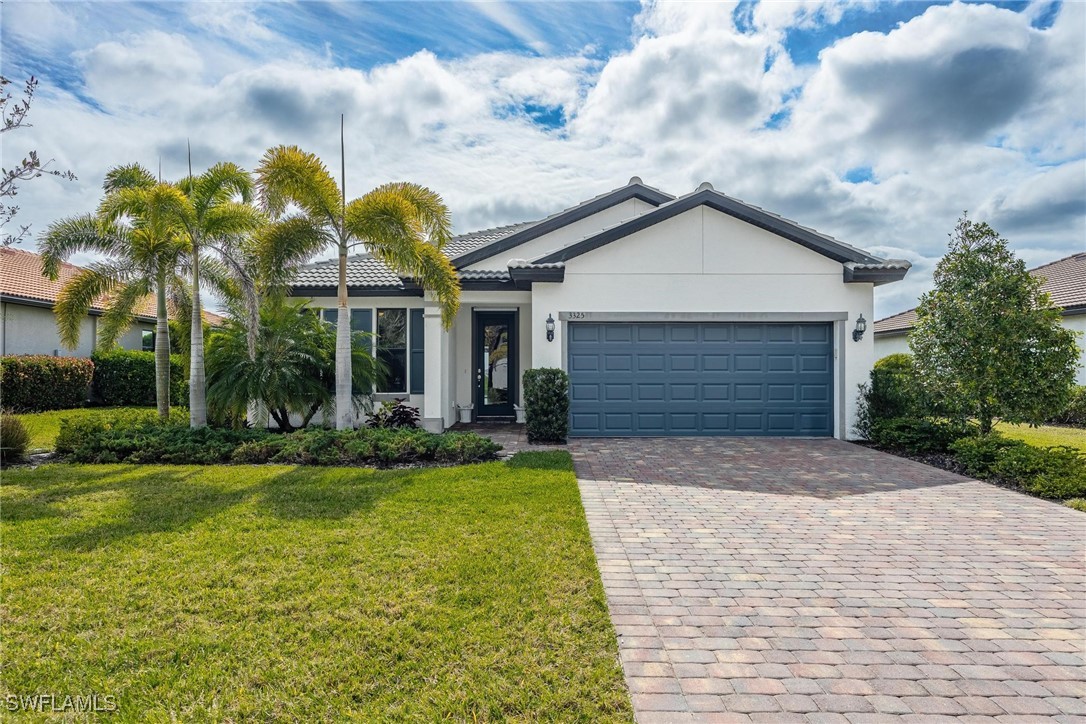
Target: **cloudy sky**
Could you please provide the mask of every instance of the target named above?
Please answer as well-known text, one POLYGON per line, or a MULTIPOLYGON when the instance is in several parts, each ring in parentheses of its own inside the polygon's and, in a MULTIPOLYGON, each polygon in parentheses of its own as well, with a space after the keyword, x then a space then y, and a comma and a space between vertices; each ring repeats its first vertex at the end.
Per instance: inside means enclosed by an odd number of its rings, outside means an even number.
POLYGON ((11 79, 36 74, 42 83, 30 116, 35 127, 4 135, 3 166, 8 167, 30 148, 80 176, 76 183, 44 178, 23 187, 20 220, 40 231, 55 218, 94 209, 106 167, 136 160, 176 178, 184 173, 185 139, 191 139, 196 167, 230 159, 251 169, 269 145, 296 144, 337 161, 339 113, 347 114, 348 196, 389 180, 406 179, 429 185, 445 196, 459 232, 541 217, 624 183, 632 175, 673 194, 687 193, 706 180, 720 190, 882 255, 910 259, 915 267, 905 281, 876 291, 879 317, 913 306, 963 209, 993 224, 1031 266, 1086 250, 1086 4, 1075 2, 957 3, 813 2, 670 3, 548 2, 291 2, 254 4, 227 2, 5 2, 0 8, 3 73, 11 79))

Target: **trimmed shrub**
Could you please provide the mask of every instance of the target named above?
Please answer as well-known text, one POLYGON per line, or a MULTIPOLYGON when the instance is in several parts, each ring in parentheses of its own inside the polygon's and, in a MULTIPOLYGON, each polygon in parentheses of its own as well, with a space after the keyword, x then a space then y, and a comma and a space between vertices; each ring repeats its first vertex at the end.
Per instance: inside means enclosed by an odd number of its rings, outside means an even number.
POLYGON ((1086 497, 1086 455, 1075 449, 1066 446, 1042 447, 1033 446, 1021 441, 1004 438, 998 435, 989 435, 972 439, 959 440, 951 446, 951 450, 970 475, 980 478, 994 477, 1019 485, 1029 492, 1042 497, 1056 499, 1086 497))
MULTIPOLYGON (((105 406, 147 406, 156 404, 155 369, 154 352, 119 350, 96 352, 92 357, 95 367, 93 391, 96 399, 105 406)), ((185 378, 185 367, 181 356, 172 355, 170 361, 170 405, 188 406, 188 384, 185 378)))
POLYGON ((74 418, 62 418, 54 445, 56 452, 60 454, 70 454, 78 447, 104 433, 113 432, 131 432, 149 426, 187 426, 189 421, 187 411, 175 408, 170 411, 170 418, 166 422, 159 421, 156 409, 136 409, 103 411, 74 418))
POLYGON ((878 420, 871 425, 870 440, 881 447, 921 454, 946 452, 951 444, 963 438, 978 435, 979 429, 975 424, 958 421, 935 418, 925 418, 902 417, 885 420, 878 420))
POLYGON ((1086 496, 1086 456, 1075 449, 1065 446, 1042 448, 1029 445, 1008 447, 999 453, 991 469, 995 476, 1019 483, 1032 494, 1051 499, 1066 499, 1086 496))
POLYGON ((419 424, 419 408, 406 404, 404 399, 398 399, 394 401, 385 401, 381 403, 380 407, 373 411, 366 424, 371 428, 386 428, 390 429, 405 428, 417 428, 419 424))
POLYGON ((565 441, 568 435, 569 417, 569 379, 567 373, 562 370, 554 368, 537 368, 525 371, 523 378, 527 435, 529 442, 547 442, 560 443, 565 441))
POLYGON ((461 464, 493 459, 502 446, 474 433, 455 433, 435 434, 419 429, 365 429, 354 431, 307 429, 284 435, 251 429, 188 428, 181 410, 166 423, 157 422, 153 410, 139 410, 116 414, 104 413, 77 420, 62 420, 56 448, 73 462, 167 464, 278 463, 300 465, 352 465, 385 466, 431 462, 461 464))
POLYGON ((896 418, 923 417, 925 411, 921 399, 919 388, 916 382, 912 356, 903 352, 878 359, 871 372, 869 382, 860 385, 856 430, 861 437, 873 440, 873 426, 878 423, 896 418))
POLYGON ((94 370, 94 362, 85 358, 38 355, 12 355, 0 357, 0 393, 4 407, 19 412, 29 412, 72 408, 82 406, 87 400, 94 370))
POLYGON ((1086 427, 1086 386, 1080 385, 1075 387, 1068 403, 1060 413, 1050 418, 1047 422, 1078 427, 1086 427))
POLYGON ((0 416, 0 463, 8 463, 21 461, 25 456, 30 440, 30 436, 22 422, 15 415, 3 412, 0 416))

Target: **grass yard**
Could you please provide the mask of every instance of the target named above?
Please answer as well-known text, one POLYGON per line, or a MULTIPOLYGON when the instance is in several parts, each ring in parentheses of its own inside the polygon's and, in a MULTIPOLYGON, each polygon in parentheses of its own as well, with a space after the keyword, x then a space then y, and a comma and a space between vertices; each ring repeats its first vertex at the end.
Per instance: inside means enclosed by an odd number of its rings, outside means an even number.
POLYGON ((1006 423, 998 423, 995 428, 1006 437, 1021 440, 1032 445, 1043 446, 1065 445, 1086 452, 1086 429, 1056 426, 1047 426, 1031 427, 1027 425, 1014 425, 1006 423))
POLYGON ((578 490, 566 452, 521 453, 513 461, 451 468, 376 470, 342 468, 86 466, 55 465, 5 471, 0 496, 4 550, 1 694, 49 693, 115 695, 122 720, 338 720, 631 720, 632 714, 578 490))
POLYGON ((30 436, 30 443, 27 452, 40 452, 52 450, 62 419, 69 418, 75 419, 105 412, 125 410, 149 410, 153 412, 153 408, 120 408, 96 407, 98 408, 80 408, 21 414, 17 415, 18 419, 22 421, 30 436))

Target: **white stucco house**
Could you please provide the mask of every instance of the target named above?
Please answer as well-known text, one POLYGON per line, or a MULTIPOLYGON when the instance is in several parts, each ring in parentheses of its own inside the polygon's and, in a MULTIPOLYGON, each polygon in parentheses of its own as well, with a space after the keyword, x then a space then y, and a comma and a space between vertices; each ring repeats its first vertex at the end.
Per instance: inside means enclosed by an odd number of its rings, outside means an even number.
MULTIPOLYGON (((1044 279, 1042 289, 1050 294, 1053 304, 1061 308, 1063 314, 1062 325, 1066 328, 1079 333, 1080 356, 1076 379, 1077 384, 1086 386, 1086 252, 1081 252, 1040 266, 1030 270, 1031 275, 1044 279)), ((897 353, 910 353, 908 337, 917 321, 917 311, 913 308, 876 321, 874 325, 874 339, 876 360, 897 353)))
MULTIPOLYGON (((858 333, 857 322, 873 318, 873 287, 902 279, 911 265, 906 261, 883 259, 713 190, 708 183, 679 198, 648 186, 635 177, 626 185, 540 220, 456 236, 444 249, 462 278, 462 306, 450 331, 443 330, 437 305, 411 280, 400 278, 367 254, 349 258, 349 300, 354 328, 376 333, 380 353, 392 371, 377 399, 408 397, 430 430, 447 429, 465 409, 474 420, 512 420, 522 401, 521 376, 530 367, 559 367, 570 373, 572 436, 785 435, 845 437, 854 425, 857 386, 866 379, 875 358, 873 335, 858 333)), ((325 261, 304 266, 293 281, 292 296, 335 313, 337 262, 325 261)))

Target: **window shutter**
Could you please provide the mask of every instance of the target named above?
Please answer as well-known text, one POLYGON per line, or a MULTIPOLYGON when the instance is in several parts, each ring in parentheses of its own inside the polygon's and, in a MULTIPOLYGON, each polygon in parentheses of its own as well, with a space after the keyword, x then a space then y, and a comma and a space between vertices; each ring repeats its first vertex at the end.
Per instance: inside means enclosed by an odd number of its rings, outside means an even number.
MULTIPOLYGON (((372 313, 372 309, 351 309, 350 314, 351 329, 352 335, 357 332, 371 333, 373 329, 372 313)), ((365 389, 360 389, 352 390, 357 394, 363 394, 368 395, 373 393, 372 387, 365 389)), ((373 353, 373 337, 368 337, 365 342, 369 351, 373 353)))
POLYGON ((424 394, 425 361, 424 350, 425 331, 424 326, 424 310, 420 308, 410 309, 409 329, 410 394, 424 394))

